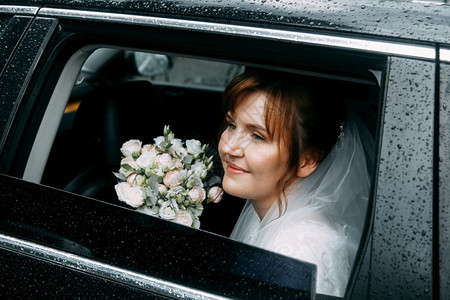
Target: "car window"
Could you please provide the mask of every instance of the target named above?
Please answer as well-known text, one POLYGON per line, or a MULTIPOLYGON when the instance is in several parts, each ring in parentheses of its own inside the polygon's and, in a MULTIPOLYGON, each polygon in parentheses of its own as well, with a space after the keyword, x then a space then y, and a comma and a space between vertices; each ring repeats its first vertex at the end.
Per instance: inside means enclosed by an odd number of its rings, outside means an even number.
MULTIPOLYGON (((119 205, 124 205, 118 199, 114 189, 117 179, 112 173, 119 171, 122 154, 120 150, 123 143, 132 139, 138 139, 146 143, 152 143, 154 138, 162 135, 164 126, 168 124, 177 137, 183 139, 198 139, 201 143, 210 145, 210 152, 215 155, 214 166, 214 173, 221 177, 223 171, 217 153, 218 137, 223 125, 224 113, 221 103, 222 92, 229 81, 244 70, 245 66, 234 64, 145 52, 126 51, 107 48, 103 48, 94 51, 83 65, 64 109, 54 142, 46 164, 41 183, 84 195, 119 205), (106 102, 111 97, 120 103, 115 112, 107 111, 106 102), (58 170, 63 162, 69 171, 61 174, 58 170), (65 160, 67 156, 71 157, 70 161, 65 160)), ((352 82, 342 82, 347 92, 347 101, 363 118, 374 137, 376 129, 376 111, 378 103, 378 89, 375 80, 371 85, 352 82)), ((240 199, 233 199, 205 209, 203 228, 226 236, 230 234, 244 201, 240 199), (227 212, 227 218, 220 212, 227 212)))

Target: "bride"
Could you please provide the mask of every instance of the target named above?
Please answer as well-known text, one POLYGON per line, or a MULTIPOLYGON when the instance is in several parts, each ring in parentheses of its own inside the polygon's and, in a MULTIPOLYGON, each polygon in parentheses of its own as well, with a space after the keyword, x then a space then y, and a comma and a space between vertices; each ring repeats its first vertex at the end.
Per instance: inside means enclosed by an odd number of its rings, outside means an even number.
POLYGON ((228 112, 226 116, 227 127, 221 135, 219 151, 224 169, 223 187, 228 194, 248 199, 231 235, 232 239, 256 246, 315 264, 317 268, 316 293, 343 297, 356 254, 363 227, 369 192, 373 144, 370 134, 356 115, 346 112, 345 103, 334 95, 330 85, 300 77, 268 72, 249 71, 234 79, 224 92, 224 101, 228 112))

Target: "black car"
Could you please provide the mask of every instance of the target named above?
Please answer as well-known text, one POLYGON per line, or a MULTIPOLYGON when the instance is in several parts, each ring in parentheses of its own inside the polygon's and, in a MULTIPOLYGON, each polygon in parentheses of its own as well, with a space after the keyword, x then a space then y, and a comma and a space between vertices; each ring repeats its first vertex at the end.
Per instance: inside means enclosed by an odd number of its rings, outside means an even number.
POLYGON ((314 265, 233 241, 228 238, 243 206, 243 200, 226 195, 220 203, 208 205, 201 219, 201 231, 135 212, 118 200, 114 190, 122 143, 133 138, 148 140, 161 135, 164 125, 169 125, 179 138, 194 138, 211 145, 212 153, 217 143, 224 115, 221 105, 221 95, 228 82, 248 67, 290 72, 337 81, 351 107, 358 111, 376 140, 375 167, 364 232, 345 296, 352 299, 381 298, 447 299, 450 290, 449 231, 450 213, 450 101, 450 7, 446 0, 424 1, 358 1, 216 0, 132 0, 84 1, 52 0, 6 1, 0 0, 0 255, 1 259, 0 294, 2 298, 159 298, 327 299, 333 297, 315 294, 316 269, 314 265))

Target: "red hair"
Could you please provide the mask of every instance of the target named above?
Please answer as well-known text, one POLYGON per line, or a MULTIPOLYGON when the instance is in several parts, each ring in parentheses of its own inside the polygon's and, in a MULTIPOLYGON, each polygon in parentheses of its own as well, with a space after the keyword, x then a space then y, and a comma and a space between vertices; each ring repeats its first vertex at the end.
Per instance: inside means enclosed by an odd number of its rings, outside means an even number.
MULTIPOLYGON (((296 75, 291 75, 284 73, 264 71, 247 71, 231 81, 223 94, 223 98, 225 110, 233 114, 240 104, 239 102, 242 97, 250 93, 259 91, 264 93, 267 99, 264 110, 265 125, 270 139, 277 141, 280 147, 285 147, 288 154, 288 165, 285 173, 279 180, 277 184, 279 195, 284 195, 287 188, 297 177, 300 159, 305 155, 319 163, 331 150, 336 141, 341 129, 341 125, 345 116, 345 106, 342 100, 331 93, 333 84, 328 80, 308 78, 296 75)), ((281 196, 278 201, 281 205, 281 196)))

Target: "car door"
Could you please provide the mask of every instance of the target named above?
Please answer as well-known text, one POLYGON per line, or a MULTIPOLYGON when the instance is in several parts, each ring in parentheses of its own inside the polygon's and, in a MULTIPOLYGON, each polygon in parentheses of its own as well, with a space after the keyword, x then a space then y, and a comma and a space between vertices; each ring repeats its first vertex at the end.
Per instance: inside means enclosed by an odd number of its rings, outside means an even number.
MULTIPOLYGON (((79 71, 90 54, 101 48, 152 53, 286 71, 339 80, 347 86, 348 95, 360 110, 377 140, 376 166, 364 233, 346 296, 354 299, 391 296, 432 298, 437 292, 433 272, 440 268, 445 279, 446 269, 436 262, 436 226, 445 227, 445 213, 436 221, 435 215, 437 202, 445 211, 446 205, 436 195, 436 137, 441 137, 443 163, 439 164, 441 182, 445 180, 445 134, 436 129, 437 123, 445 132, 447 61, 437 67, 437 49, 435 44, 352 34, 346 30, 299 29, 292 24, 280 22, 257 23, 241 18, 239 22, 196 16, 163 17, 137 10, 130 4, 126 12, 98 4, 85 11, 82 7, 44 7, 39 12, 0 81, 6 91, 7 119, 4 124, 0 164, 2 175, 2 194, 8 195, 2 203, 4 253, 33 259, 38 246, 44 245, 47 252, 55 251, 58 257, 38 255, 39 263, 55 265, 66 273, 89 275, 118 289, 125 285, 125 293, 142 290, 169 296, 178 289, 180 294, 235 297, 291 296, 307 297, 314 296, 314 266, 293 260, 235 242, 214 234, 195 230, 137 214, 133 211, 90 198, 63 191, 64 187, 45 187, 42 180, 64 113, 73 96, 74 86, 81 80, 79 71), (440 124, 436 122, 436 92, 441 95, 440 124), (24 63, 19 76, 13 76, 13 67, 24 63), (68 252, 77 259, 67 264, 68 252), (28 247, 25 253, 21 250, 22 245, 28 247)), ((177 99, 185 89, 161 87, 170 96, 177 99)), ((51 175, 58 176, 57 169, 70 174, 63 159, 57 163, 51 175)), ((76 158, 77 152, 67 156, 68 163, 76 158)), ((446 189, 440 186, 440 198, 445 197, 446 189)), ((67 283, 59 284, 55 288, 67 289, 67 283)), ((195 107, 187 108, 185 113, 192 113, 195 107)), ((119 68, 107 70, 111 75, 119 68)), ((447 247, 443 235, 439 240, 447 247)))

